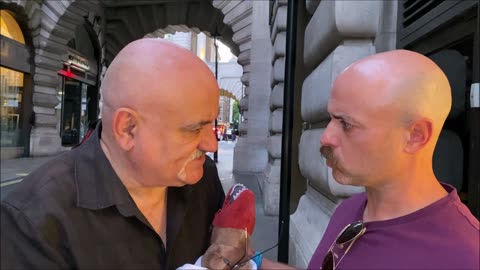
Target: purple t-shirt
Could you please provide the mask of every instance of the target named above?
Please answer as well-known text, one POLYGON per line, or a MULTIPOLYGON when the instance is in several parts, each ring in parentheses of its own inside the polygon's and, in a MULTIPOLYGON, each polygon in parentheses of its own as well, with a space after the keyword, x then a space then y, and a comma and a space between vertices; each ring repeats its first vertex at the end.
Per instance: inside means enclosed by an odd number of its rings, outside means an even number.
MULTIPOLYGON (((441 184, 449 194, 445 197, 426 207, 410 214, 390 220, 370 222, 365 223, 366 231, 352 246, 348 253, 344 257, 336 269, 480 269, 480 252, 479 248, 480 236, 479 222, 460 200, 455 189, 451 185, 441 184)), ((309 264, 309 269, 320 269, 324 256, 341 230, 348 224, 362 219, 367 199, 365 192, 348 198, 339 205, 332 217, 326 231, 309 264)), ((345 249, 333 249, 341 259, 345 249)))

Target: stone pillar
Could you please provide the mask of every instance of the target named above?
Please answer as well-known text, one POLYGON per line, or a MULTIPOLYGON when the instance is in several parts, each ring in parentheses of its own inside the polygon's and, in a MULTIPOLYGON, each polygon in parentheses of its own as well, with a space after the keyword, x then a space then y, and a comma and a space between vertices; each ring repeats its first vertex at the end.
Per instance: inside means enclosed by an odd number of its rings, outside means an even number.
MULTIPOLYGON (((33 31, 33 38, 35 49, 35 54, 34 58, 35 66, 35 72, 33 78, 33 110, 35 113, 35 121, 31 132, 30 145, 30 152, 31 156, 51 155, 57 153, 61 150, 61 140, 57 124, 60 120, 55 112, 55 108, 60 101, 57 98, 57 92, 60 91, 61 83, 61 79, 57 72, 62 69, 62 56, 66 54, 67 49, 65 45, 74 34, 76 25, 72 23, 57 25, 66 8, 60 2, 44 1, 40 8, 40 24, 38 28, 33 31), (56 29, 55 33, 52 32, 56 29)), ((83 18, 72 17, 75 23, 81 23, 83 18)))
POLYGON ((197 36, 197 42, 196 53, 202 60, 206 61, 210 61, 209 57, 208 59, 207 56, 207 47, 208 49, 207 42, 207 38, 205 34, 203 33, 199 33, 197 36))
MULTIPOLYGON (((240 137, 234 149, 234 161, 233 168, 234 172, 247 173, 264 173, 268 160, 267 144, 269 105, 270 88, 269 79, 272 69, 269 57, 264 57, 271 55, 272 48, 269 36, 268 14, 269 6, 269 1, 242 1, 247 5, 252 5, 252 10, 251 27, 250 31, 251 37, 249 55, 248 65, 244 65, 244 74, 242 77, 242 82, 248 85, 246 91, 248 102, 248 111, 243 111, 243 117, 247 120, 240 123, 244 132, 240 137)), ((242 29, 234 33, 234 40, 237 35, 241 35, 242 29)), ((239 62, 244 56, 240 53, 239 58, 239 62)), ((242 50, 242 44, 239 49, 242 50)))
POLYGON ((286 36, 287 14, 287 1, 281 1, 277 0, 273 5, 272 14, 269 15, 272 16, 271 36, 270 35, 273 46, 273 54, 272 63, 273 67, 271 79, 271 83, 272 91, 270 97, 270 119, 268 143, 269 162, 265 172, 266 178, 261 185, 263 194, 264 206, 265 213, 269 215, 278 215, 279 211, 280 184, 281 168, 282 136, 283 112, 284 85, 285 67, 286 36))
POLYGON ((314 1, 306 1, 307 10, 313 15, 305 28, 304 53, 304 62, 307 76, 303 83, 301 103, 301 113, 305 126, 300 142, 299 159, 299 165, 302 175, 308 179, 307 191, 302 197, 295 213, 291 216, 290 229, 290 264, 300 268, 306 268, 310 259, 322 236, 333 212, 342 199, 355 193, 363 191, 363 188, 340 185, 332 178, 331 169, 327 167, 319 152, 321 135, 324 131, 329 119, 327 107, 333 81, 340 72, 353 62, 376 52, 376 47, 381 47, 382 51, 393 49, 392 42, 395 36, 390 33, 389 28, 392 24, 392 16, 397 16, 392 7, 386 8, 382 4, 390 1, 314 1))
POLYGON ((97 3, 81 1, 73 2, 67 5, 59 1, 43 1, 41 5, 35 9, 32 8, 30 25, 33 30, 32 35, 35 51, 34 59, 35 67, 33 78, 33 110, 35 113, 35 121, 31 132, 30 147, 30 154, 33 156, 52 155, 62 151, 60 134, 57 124, 61 121, 60 116, 56 114, 55 108, 60 101, 56 98, 62 86, 62 80, 58 73, 63 67, 63 63, 66 59, 67 53, 67 42, 74 37, 76 27, 85 23, 85 18, 90 21, 102 47, 101 50, 103 57, 104 53, 102 27, 96 22, 94 22, 95 14, 100 15, 102 14, 101 6, 97 3), (79 5, 85 5, 81 9, 79 5))
MULTIPOLYGON (((273 67, 272 86, 272 91, 270 99, 270 108, 271 110, 268 148, 269 152, 269 164, 266 171, 267 176, 262 186, 266 213, 272 215, 277 215, 279 211, 280 176, 281 164, 283 120, 284 87, 286 43, 287 5, 287 0, 278 0, 273 3, 271 25, 271 38, 273 45, 273 56, 272 63, 273 67)), ((304 178, 301 174, 298 167, 298 149, 303 122, 300 115, 300 106, 302 83, 305 77, 303 70, 303 47, 304 31, 306 23, 306 8, 302 1, 298 5, 298 13, 296 19, 297 27, 296 36, 292 38, 297 39, 296 46, 296 56, 294 86, 293 115, 292 142, 291 155, 290 196, 290 211, 293 212, 297 205, 300 198, 305 192, 306 182, 304 178)))

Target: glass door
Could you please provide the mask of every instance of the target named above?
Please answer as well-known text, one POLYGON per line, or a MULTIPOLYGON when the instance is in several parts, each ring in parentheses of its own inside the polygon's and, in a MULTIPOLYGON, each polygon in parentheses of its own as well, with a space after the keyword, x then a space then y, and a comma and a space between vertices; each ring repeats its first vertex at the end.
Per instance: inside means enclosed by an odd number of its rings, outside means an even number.
POLYGON ((0 67, 0 84, 1 122, 0 120, 1 126, 0 147, 23 147, 24 145, 22 133, 22 125, 23 127, 22 118, 23 104, 24 74, 4 67, 0 67))
POLYGON ((62 109, 62 122, 61 127, 62 145, 66 146, 70 146, 78 144, 86 133, 88 126, 88 117, 87 94, 88 85, 68 77, 64 77, 64 83, 62 109))

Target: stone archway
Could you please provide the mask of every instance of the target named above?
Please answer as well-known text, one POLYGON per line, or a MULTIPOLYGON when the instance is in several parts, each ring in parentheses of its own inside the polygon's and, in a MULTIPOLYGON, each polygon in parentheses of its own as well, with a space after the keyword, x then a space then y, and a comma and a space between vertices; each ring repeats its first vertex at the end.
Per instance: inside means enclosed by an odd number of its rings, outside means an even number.
POLYGON ((120 3, 106 2, 105 13, 105 25, 106 59, 107 65, 113 58, 125 45, 134 40, 141 38, 147 33, 153 32, 162 28, 165 32, 182 31, 182 27, 200 30, 210 36, 217 31, 220 35, 220 40, 228 46, 229 46, 234 54, 238 54, 238 46, 232 39, 233 33, 230 27, 223 23, 224 16, 219 10, 213 7, 209 1, 152 1, 139 5, 133 1, 125 1, 120 3))
MULTIPOLYGON (((267 64, 257 59, 253 66, 250 61, 252 52, 259 51, 254 55, 269 55, 268 48, 264 49, 268 42, 268 23, 260 26, 257 22, 263 20, 265 8, 268 14, 268 3, 264 5, 257 1, 240 0, 236 1, 218 0, 181 0, 177 1, 147 0, 138 1, 130 0, 119 1, 111 0, 70 0, 66 1, 20 1, 30 19, 29 26, 32 31, 35 50, 34 93, 34 110, 38 112, 31 138, 32 155, 53 154, 61 150, 58 132, 56 126, 59 119, 55 116, 54 109, 58 102, 56 95, 59 83, 57 73, 62 67, 61 55, 66 51, 66 44, 73 36, 75 28, 87 20, 96 24, 94 28, 101 48, 101 63, 106 64, 125 43, 139 35, 128 30, 133 23, 140 29, 153 31, 171 25, 184 25, 211 33, 216 29, 225 37, 221 40, 228 45, 238 57, 238 62, 244 69, 240 80, 246 87, 244 99, 264 100, 265 91, 270 92, 264 74, 269 73, 267 64), (115 29, 122 28, 127 34, 115 34, 115 29), (258 79, 251 80, 251 75, 259 71, 258 79), (257 91, 261 91, 261 99, 256 97, 257 91), (255 12, 260 19, 253 21, 255 12), (205 16, 205 12, 209 12, 213 16, 205 16), (122 17, 128 17, 128 25, 122 17), (151 14, 143 19, 142 14, 151 14), (130 13, 124 13, 130 8, 130 13), (253 39, 252 33, 257 33, 253 39), (253 86, 250 81, 256 81, 253 86), (144 19, 151 18, 151 22, 144 19)), ((255 119, 263 123, 250 122, 246 131, 250 132, 250 123, 255 140, 265 137, 257 142, 263 145, 268 131, 263 129, 269 115, 265 115, 265 120, 255 119), (255 127, 261 126, 262 130, 256 131, 255 127)), ((258 148, 266 153, 265 146, 259 147, 255 146, 239 160, 253 160, 252 166, 264 167, 252 157, 258 156, 258 148)), ((268 102, 254 102, 247 107, 253 114, 262 113, 268 106, 268 102)), ((250 144, 245 133, 242 143, 250 144)), ((244 116, 248 115, 245 109, 244 116)), ((10 0, 6 2, 19 2, 10 0)), ((246 121, 243 126, 247 126, 246 121)))
MULTIPOLYGON (((32 130, 30 147, 32 156, 55 154, 61 150, 60 136, 56 127, 60 120, 56 115, 55 108, 59 102, 57 95, 60 85, 58 71, 62 69, 67 56, 67 44, 75 35, 75 31, 78 26, 90 22, 95 33, 96 42, 102 45, 98 17, 101 12, 100 4, 95 6, 95 2, 79 1, 74 2, 58 1, 44 1, 40 3, 28 0, 25 4, 26 11, 30 18, 30 26, 34 34, 33 39, 35 50, 34 62, 35 66, 33 84, 34 88, 33 99, 34 110, 36 115, 34 126, 32 130)), ((104 53, 100 52, 98 62, 103 58, 104 53)))

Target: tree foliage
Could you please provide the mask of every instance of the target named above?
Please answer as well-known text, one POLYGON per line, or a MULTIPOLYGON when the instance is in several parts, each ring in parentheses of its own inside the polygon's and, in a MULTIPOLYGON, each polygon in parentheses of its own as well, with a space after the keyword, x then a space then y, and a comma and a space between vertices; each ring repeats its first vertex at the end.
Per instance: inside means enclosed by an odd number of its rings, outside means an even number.
POLYGON ((235 101, 233 104, 233 112, 232 121, 233 121, 232 125, 234 129, 238 129, 239 122, 240 118, 240 115, 238 101, 235 101))

